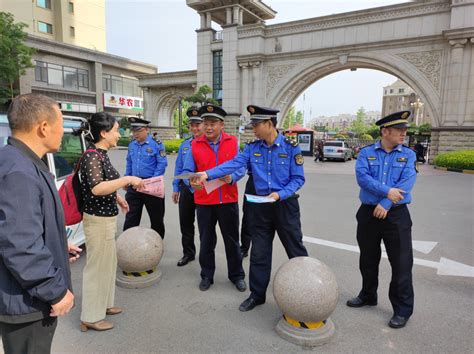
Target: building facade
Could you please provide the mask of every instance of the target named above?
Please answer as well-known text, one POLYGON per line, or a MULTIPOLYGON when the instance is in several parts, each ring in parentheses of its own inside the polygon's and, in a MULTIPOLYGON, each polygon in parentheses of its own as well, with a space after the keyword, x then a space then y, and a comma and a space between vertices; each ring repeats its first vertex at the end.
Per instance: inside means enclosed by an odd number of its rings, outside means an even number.
POLYGON ((60 104, 63 114, 87 117, 92 113, 99 111, 106 111, 119 118, 138 115, 143 113, 143 99, 142 90, 138 85, 137 76, 145 74, 154 74, 158 71, 156 66, 135 61, 125 58, 73 45, 54 41, 40 37, 28 35, 27 45, 36 49, 33 59, 34 67, 27 70, 25 75, 20 78, 20 93, 23 94, 32 92, 46 95, 55 99, 60 104))
POLYGON ((431 123, 431 119, 429 111, 425 110, 425 105, 421 100, 420 96, 409 86, 401 80, 397 80, 396 82, 383 88, 383 92, 382 115, 383 117, 396 112, 407 110, 412 113, 409 119, 411 123, 418 125, 425 123, 431 123))
POLYGON ((28 33, 36 36, 42 38, 79 46, 98 51, 105 52, 106 48, 105 5, 105 0, 0 0, 0 11, 8 12, 14 15, 16 21, 25 23, 29 26, 24 30, 28 33))

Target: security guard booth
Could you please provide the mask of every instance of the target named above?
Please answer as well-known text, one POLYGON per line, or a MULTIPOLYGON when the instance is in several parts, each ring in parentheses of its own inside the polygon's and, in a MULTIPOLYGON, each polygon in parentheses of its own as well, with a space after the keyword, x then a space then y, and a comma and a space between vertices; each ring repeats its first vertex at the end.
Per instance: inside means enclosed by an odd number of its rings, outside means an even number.
POLYGON ((285 136, 298 142, 301 149, 302 155, 307 156, 313 156, 314 142, 314 131, 306 128, 298 124, 296 124, 284 132, 285 136))

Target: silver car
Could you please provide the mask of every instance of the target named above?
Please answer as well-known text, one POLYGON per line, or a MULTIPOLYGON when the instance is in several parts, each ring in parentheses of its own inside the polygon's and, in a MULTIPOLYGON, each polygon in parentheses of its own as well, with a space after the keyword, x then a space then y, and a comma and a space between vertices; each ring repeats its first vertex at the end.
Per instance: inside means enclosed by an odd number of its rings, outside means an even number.
POLYGON ((332 160, 332 159, 337 160, 347 161, 352 159, 352 149, 348 147, 347 143, 343 141, 326 141, 323 146, 323 154, 325 159, 332 160))

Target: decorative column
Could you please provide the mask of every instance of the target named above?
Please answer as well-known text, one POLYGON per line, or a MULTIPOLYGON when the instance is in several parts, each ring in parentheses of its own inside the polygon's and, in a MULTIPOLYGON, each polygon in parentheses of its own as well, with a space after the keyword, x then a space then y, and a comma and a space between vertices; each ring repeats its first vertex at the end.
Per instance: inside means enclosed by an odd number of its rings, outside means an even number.
POLYGON ((463 125, 465 115, 467 86, 468 84, 467 78, 465 74, 464 59, 464 49, 469 39, 462 38, 464 39, 453 39, 448 41, 451 46, 451 61, 448 80, 449 80, 449 87, 446 117, 449 123, 460 126, 463 125))
POLYGON ((246 112, 246 108, 249 103, 248 100, 249 76, 248 63, 239 63, 239 65, 241 69, 241 78, 242 76, 241 83, 241 112, 246 112))
POLYGON ((234 6, 233 9, 233 22, 234 24, 238 24, 239 22, 240 16, 239 12, 240 13, 239 9, 240 10, 239 6, 234 6))
POLYGON ((200 29, 205 29, 206 27, 206 15, 204 13, 200 13, 200 29))
POLYGON ((229 7, 227 8, 226 9, 226 24, 228 25, 232 24, 232 9, 233 8, 229 7))
POLYGON ((261 84, 261 77, 260 73, 261 69, 260 64, 262 63, 259 61, 255 61, 250 63, 252 70, 251 80, 250 87, 249 104, 261 104, 261 91, 262 93, 261 84))

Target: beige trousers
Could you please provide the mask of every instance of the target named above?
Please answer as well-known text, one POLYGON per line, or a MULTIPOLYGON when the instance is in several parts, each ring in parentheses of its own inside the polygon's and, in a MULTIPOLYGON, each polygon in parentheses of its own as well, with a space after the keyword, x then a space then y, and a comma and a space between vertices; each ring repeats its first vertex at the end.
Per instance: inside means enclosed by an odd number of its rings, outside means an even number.
POLYGON ((83 270, 83 283, 82 306, 81 320, 85 322, 96 322, 105 318, 106 314, 106 309, 112 307, 114 304, 117 261, 115 236, 117 229, 117 216, 111 217, 105 217, 95 216, 84 213, 83 218, 83 225, 85 234, 86 252, 86 264, 83 270))

